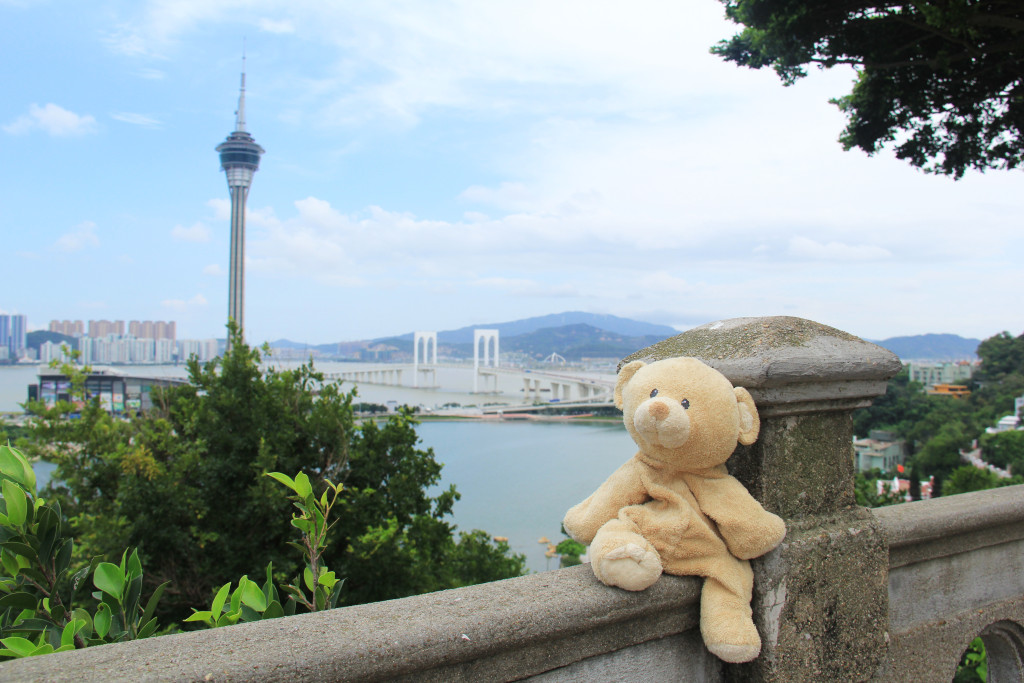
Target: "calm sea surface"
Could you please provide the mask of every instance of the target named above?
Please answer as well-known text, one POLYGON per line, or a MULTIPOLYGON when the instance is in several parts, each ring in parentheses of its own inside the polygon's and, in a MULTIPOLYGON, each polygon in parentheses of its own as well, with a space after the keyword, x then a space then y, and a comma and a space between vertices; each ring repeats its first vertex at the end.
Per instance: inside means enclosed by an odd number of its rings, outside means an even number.
MULTIPOLYGON (((513 551, 526 554, 531 571, 543 571, 556 565, 544 557, 546 546, 536 542, 542 536, 556 543, 561 539, 560 524, 566 510, 586 497, 635 452, 635 446, 621 423, 561 423, 463 420, 426 422, 416 427, 424 448, 432 448, 438 461, 444 464, 440 489, 454 484, 462 497, 454 506, 454 522, 462 532, 480 528, 491 534, 508 537, 513 551)), ((502 396, 468 395, 472 374, 457 370, 441 371, 438 379, 463 391, 442 391, 397 387, 359 386, 361 399, 380 403, 389 400, 431 407, 451 401, 467 404, 497 401, 515 403, 521 400, 514 382, 508 383, 502 396), (454 379, 443 377, 443 372, 456 373, 454 379)), ((25 386, 35 380, 36 367, 0 367, 0 411, 15 411, 25 399, 25 386)), ((171 366, 141 366, 118 369, 135 375, 184 376, 183 368, 171 366)), ((37 468, 41 481, 48 476, 48 465, 42 462, 37 468)), ((353 364, 336 364, 351 369, 353 364)), ((334 370, 317 365, 328 372, 334 370)))

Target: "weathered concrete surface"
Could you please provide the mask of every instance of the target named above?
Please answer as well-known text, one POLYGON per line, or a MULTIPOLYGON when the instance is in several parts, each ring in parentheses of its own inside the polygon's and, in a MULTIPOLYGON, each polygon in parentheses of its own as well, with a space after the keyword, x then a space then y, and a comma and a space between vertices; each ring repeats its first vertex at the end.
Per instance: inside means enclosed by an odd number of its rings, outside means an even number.
POLYGON ((380 681, 387 680, 450 681, 516 680, 645 642, 686 632, 697 627, 700 580, 665 576, 643 593, 631 593, 599 584, 588 565, 521 578, 384 602, 210 630, 173 635, 1 663, 0 681, 67 681, 153 680, 276 681, 380 681))
POLYGON ((883 537, 868 513, 855 508, 838 515, 790 521, 788 536, 779 547, 754 564, 756 592, 754 600, 755 620, 763 639, 762 656, 749 664, 725 667, 725 680, 741 682, 755 681, 804 682, 868 680, 886 659, 888 601, 886 575, 887 555, 883 537))
POLYGON ((719 683, 722 679, 722 663, 704 647, 699 631, 695 629, 684 634, 652 641, 611 653, 593 658, 528 679, 533 683, 576 683, 580 681, 627 681, 639 683, 664 683, 668 681, 685 681, 689 683, 719 683))
POLYGON ((890 547, 890 657, 876 680, 951 681, 962 652, 973 639, 981 634, 988 650, 990 682, 1024 681, 1024 563, 1024 486, 1016 486, 876 509, 872 511, 890 547))
POLYGON ((651 362, 665 358, 688 356, 698 358, 725 374, 733 383, 749 390, 763 415, 782 410, 792 412, 828 409, 850 409, 868 404, 873 397, 884 393, 886 381, 900 370, 901 364, 896 356, 887 350, 829 326, 796 317, 776 316, 755 318, 738 318, 706 324, 645 348, 625 358, 620 365, 635 360, 651 362))
POLYGON ((831 411, 812 414, 780 416, 763 419, 758 440, 751 446, 738 448, 727 464, 730 471, 766 508, 787 519, 809 515, 828 514, 843 510, 855 504, 852 453, 852 419, 848 411, 831 411))

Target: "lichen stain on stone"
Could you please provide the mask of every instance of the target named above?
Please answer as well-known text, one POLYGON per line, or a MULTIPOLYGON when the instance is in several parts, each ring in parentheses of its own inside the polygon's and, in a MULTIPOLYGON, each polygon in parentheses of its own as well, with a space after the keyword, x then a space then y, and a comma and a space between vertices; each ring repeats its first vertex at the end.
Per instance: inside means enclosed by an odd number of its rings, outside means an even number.
POLYGON ((625 358, 623 364, 637 359, 652 360, 684 356, 689 356, 712 360, 719 360, 755 357, 770 349, 803 346, 814 339, 829 337, 844 341, 857 342, 862 340, 855 336, 837 329, 812 321, 792 316, 772 316, 774 317, 750 318, 747 322, 704 325, 656 343, 625 358))

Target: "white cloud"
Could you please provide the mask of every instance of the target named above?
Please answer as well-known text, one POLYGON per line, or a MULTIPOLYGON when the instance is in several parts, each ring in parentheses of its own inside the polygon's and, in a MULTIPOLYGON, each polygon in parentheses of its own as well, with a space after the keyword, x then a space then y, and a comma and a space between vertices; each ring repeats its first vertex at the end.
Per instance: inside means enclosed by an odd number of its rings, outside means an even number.
POLYGON ((210 264, 204 267, 202 271, 204 275, 214 276, 218 277, 224 275, 224 271, 220 264, 210 264))
POLYGON ((110 116, 116 120, 135 125, 152 128, 158 128, 162 125, 161 121, 152 117, 138 113, 126 112, 121 112, 117 113, 112 113, 110 116))
POLYGON ((560 298, 580 296, 580 292, 572 285, 562 284, 550 284, 529 279, 492 277, 478 279, 471 285, 492 289, 496 289, 510 295, 517 296, 544 297, 560 298))
POLYGON ((231 208, 231 203, 229 199, 219 198, 207 200, 206 205, 213 209, 214 220, 221 221, 225 221, 230 220, 231 208))
POLYGON ((101 243, 95 233, 96 225, 93 221, 85 221, 74 228, 69 232, 62 235, 56 240, 55 247, 59 250, 65 252, 73 252, 80 251, 88 247, 98 246, 101 243))
POLYGON ((796 236, 789 239, 789 252, 797 257, 825 261, 869 261, 891 259, 892 255, 888 250, 881 247, 869 245, 849 245, 837 242, 821 243, 802 236, 796 236))
POLYGON ((197 222, 190 227, 185 227, 177 224, 171 231, 172 237, 176 240, 190 242, 202 243, 209 242, 211 237, 209 229, 201 222, 197 222))
POLYGON ((161 302, 162 306, 176 312, 183 312, 189 309, 199 307, 205 307, 208 303, 207 299, 201 294, 197 294, 188 300, 176 299, 168 299, 161 302))
POLYGON ((261 18, 258 23, 260 29, 267 32, 277 34, 290 34, 295 33, 295 26, 290 20, 273 20, 265 18, 261 18))
POLYGON ((37 130, 41 130, 55 137, 76 136, 96 132, 96 120, 90 115, 78 115, 55 104, 49 103, 41 107, 36 104, 30 105, 28 114, 20 117, 10 124, 3 126, 4 130, 11 134, 24 134, 37 130))

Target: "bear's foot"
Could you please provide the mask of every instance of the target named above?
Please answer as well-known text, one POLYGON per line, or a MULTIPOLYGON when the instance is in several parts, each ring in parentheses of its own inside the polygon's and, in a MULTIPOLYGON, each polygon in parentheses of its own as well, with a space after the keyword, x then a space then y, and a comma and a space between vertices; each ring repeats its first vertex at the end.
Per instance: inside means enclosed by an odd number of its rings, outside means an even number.
POLYGON ((719 614, 707 619, 702 613, 701 629, 705 645, 709 651, 723 661, 731 663, 742 663, 752 661, 760 655, 761 643, 760 638, 755 626, 749 617, 719 614))
POLYGON ((592 567, 597 578, 607 585, 615 586, 632 591, 641 591, 654 584, 662 574, 662 564, 656 551, 649 547, 644 547, 635 543, 626 543, 592 559, 592 567))

